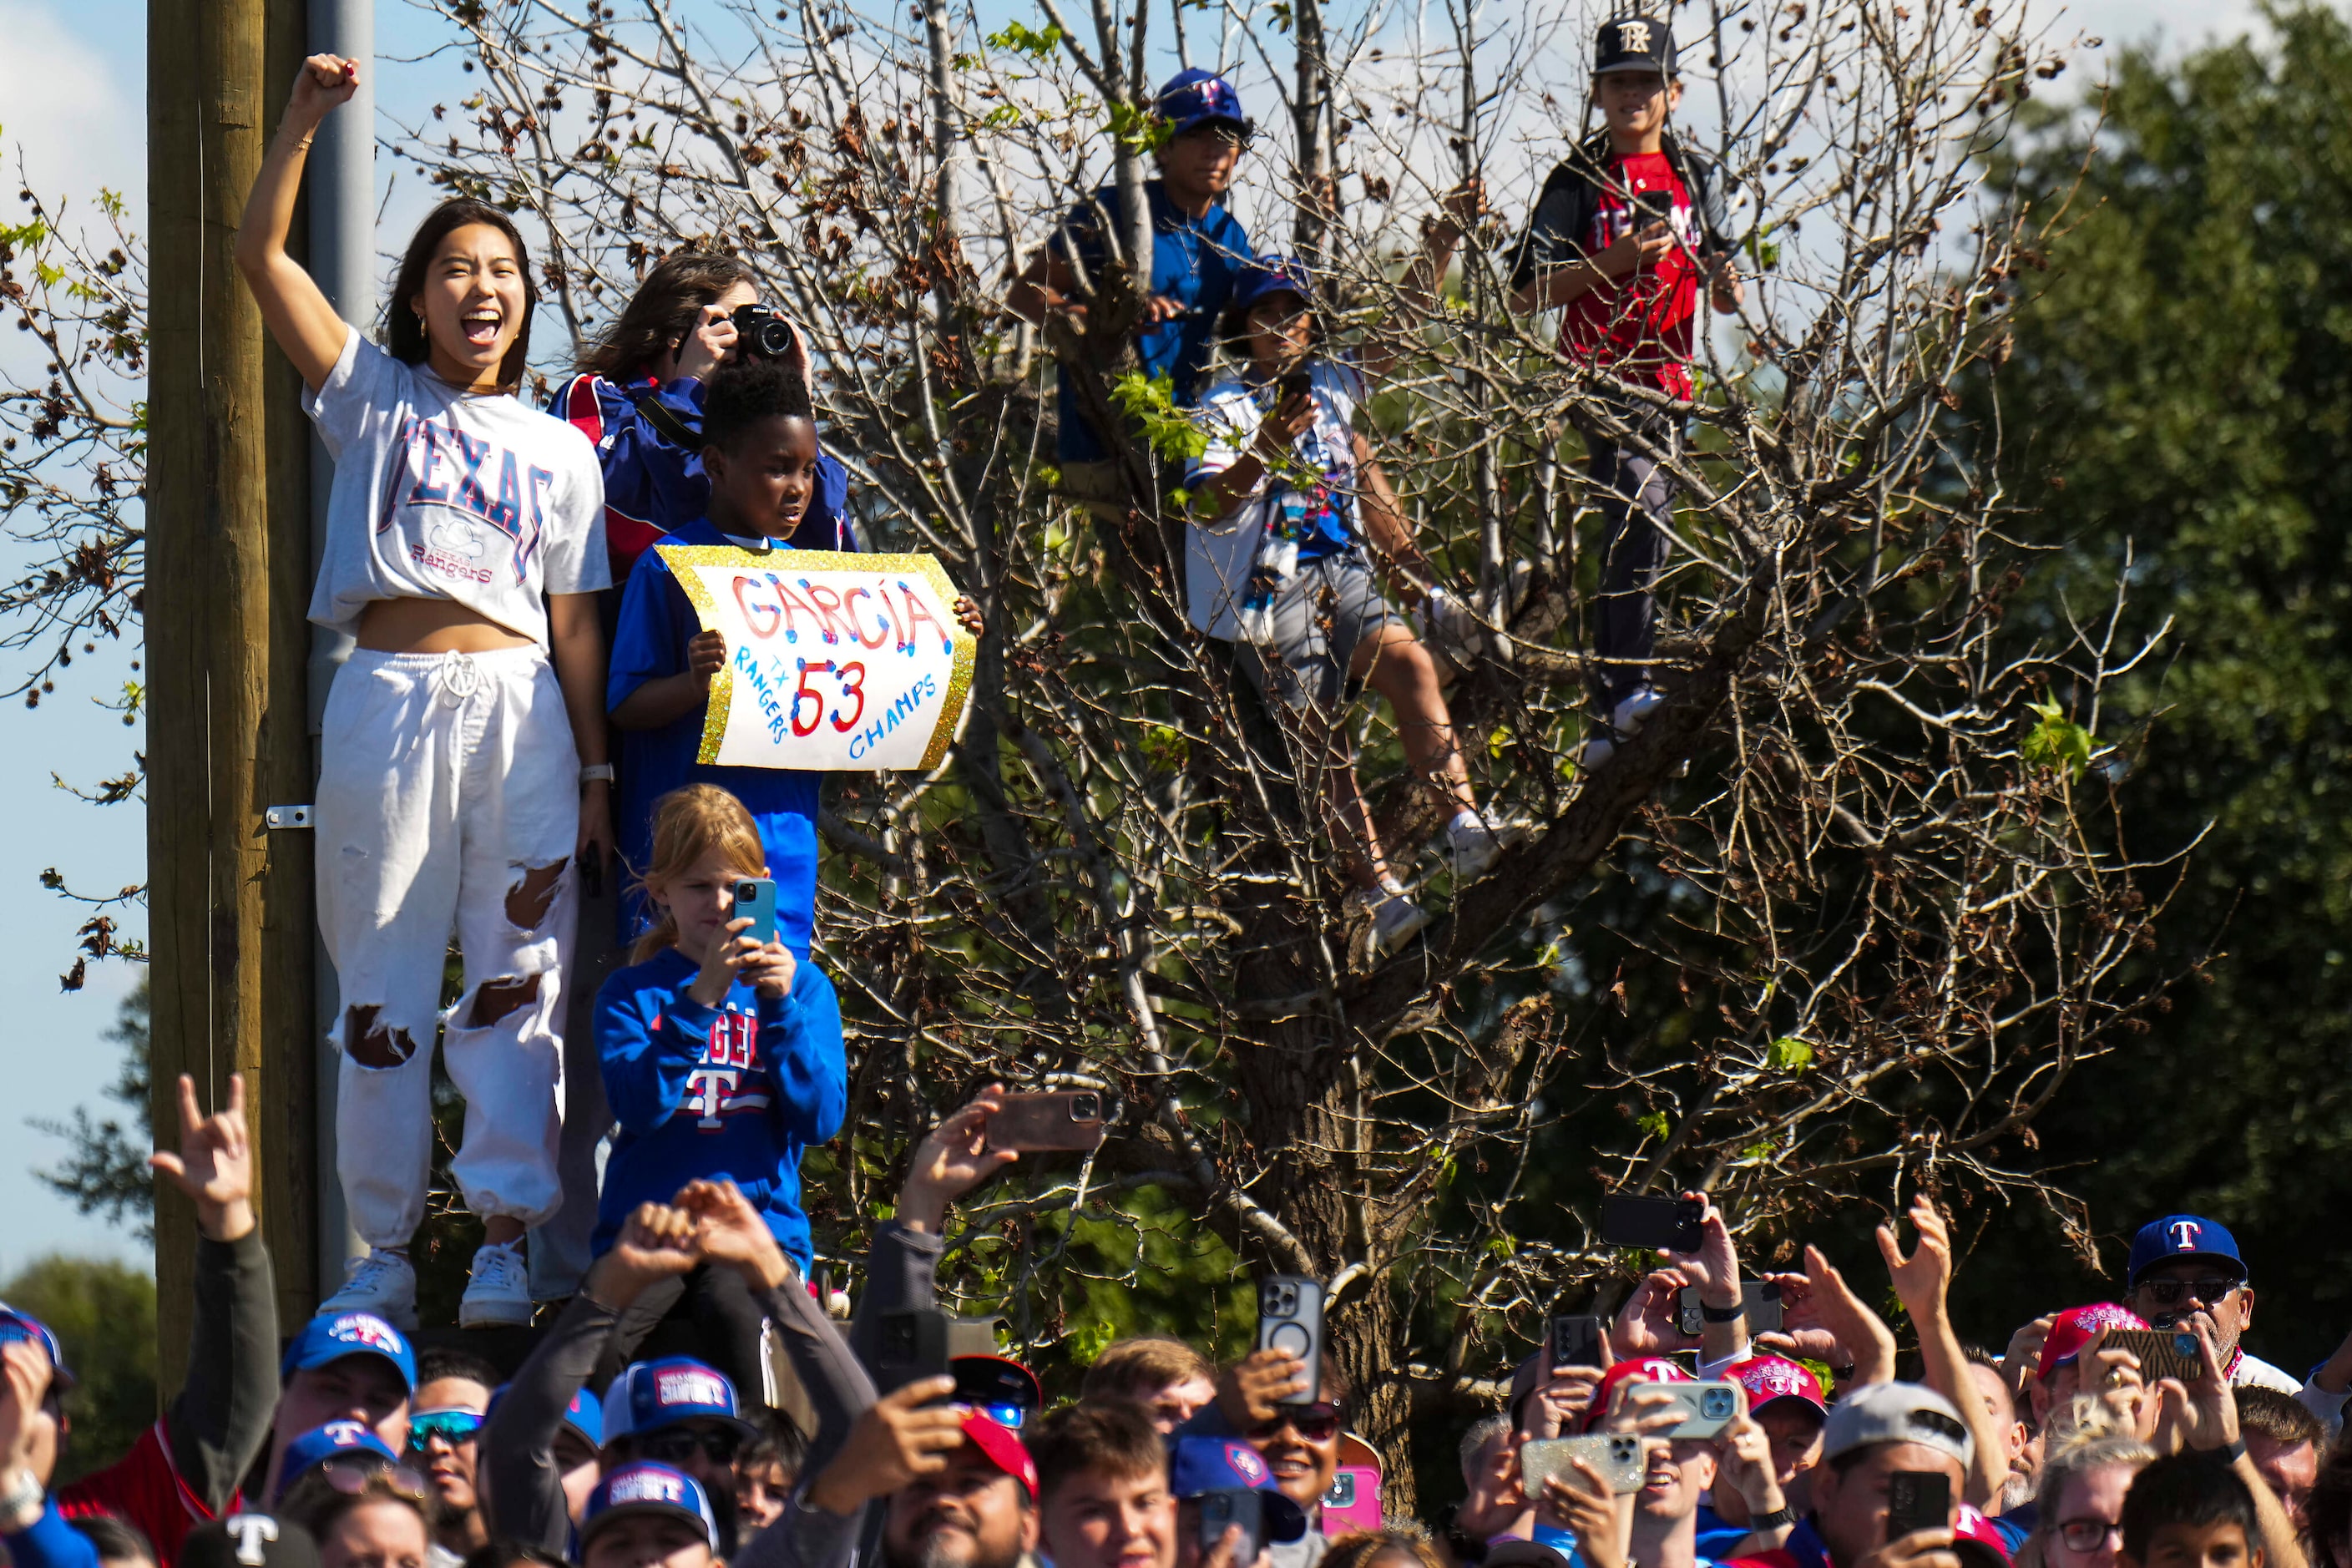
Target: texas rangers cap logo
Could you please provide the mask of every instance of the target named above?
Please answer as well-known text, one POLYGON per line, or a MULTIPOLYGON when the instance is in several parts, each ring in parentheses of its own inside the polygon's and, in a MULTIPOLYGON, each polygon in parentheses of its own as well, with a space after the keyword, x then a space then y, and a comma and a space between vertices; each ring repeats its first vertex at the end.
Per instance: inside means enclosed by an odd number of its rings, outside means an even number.
POLYGON ((2172 1222, 2168 1228, 2173 1240, 2175 1250, 2182 1252, 2196 1251, 2202 1226, 2193 1220, 2182 1219, 2172 1222))
POLYGON ((363 1345, 394 1358, 401 1356, 404 1346, 396 1332, 383 1320, 369 1313, 352 1313, 337 1318, 330 1331, 330 1336, 336 1341, 363 1345))
POLYGON ((1230 1443, 1225 1446, 1225 1457, 1234 1472, 1254 1488, 1263 1486, 1267 1473, 1263 1459, 1255 1449, 1244 1444, 1230 1443))
POLYGON ((1622 51, 1632 54, 1648 54, 1651 49, 1651 30, 1649 22, 1639 20, 1631 20, 1620 24, 1620 45, 1622 51))
POLYGON ((680 1369, 658 1373, 656 1377, 655 1395, 657 1405, 665 1408, 677 1405, 724 1406, 730 1403, 724 1384, 712 1373, 692 1369, 680 1369))
POLYGON ((625 1473, 614 1480, 608 1493, 608 1506, 646 1502, 683 1504, 683 1489, 676 1479, 654 1470, 637 1470, 625 1473))
POLYGON ((260 1568, 268 1562, 266 1545, 278 1541, 279 1531, 276 1521, 268 1516, 250 1513, 238 1513, 225 1521, 225 1531, 237 1542, 236 1552, 236 1561, 247 1568, 260 1568))

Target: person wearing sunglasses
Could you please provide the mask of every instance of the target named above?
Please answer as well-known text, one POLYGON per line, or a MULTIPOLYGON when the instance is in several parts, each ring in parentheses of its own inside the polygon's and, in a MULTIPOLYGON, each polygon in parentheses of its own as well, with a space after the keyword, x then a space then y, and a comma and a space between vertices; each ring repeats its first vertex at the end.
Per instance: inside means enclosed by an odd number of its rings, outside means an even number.
POLYGON ((2195 1315, 2207 1317, 2231 1384, 2268 1387, 2294 1396, 2301 1391, 2301 1381, 2243 1351, 2240 1339, 2252 1322, 2255 1294, 2233 1236, 2219 1223, 2195 1215, 2175 1214, 2147 1223, 2136 1235, 2129 1258, 2127 1303, 2155 1329, 2187 1328, 2195 1315))
POLYGON ((1176 1436, 1240 1436, 1257 1451, 1272 1475, 1276 1488, 1306 1512, 1311 1525, 1302 1541, 1275 1543, 1269 1548, 1273 1568, 1311 1568, 1322 1556, 1326 1540, 1321 1526, 1321 1500, 1330 1489, 1339 1461, 1344 1411, 1349 1391, 1340 1371, 1326 1357, 1311 1401, 1293 1404, 1311 1391, 1306 1365, 1298 1357, 1281 1350, 1261 1349, 1228 1369, 1219 1377, 1218 1396, 1179 1428, 1176 1436))
POLYGON ((434 1568, 457 1568, 466 1556, 488 1542, 490 1535, 478 1492, 478 1436, 499 1375, 494 1366, 464 1352, 435 1350, 420 1358, 418 1385, 413 1403, 409 1434, 410 1462, 424 1473, 433 1494, 429 1509, 434 1542, 431 1553, 434 1568))

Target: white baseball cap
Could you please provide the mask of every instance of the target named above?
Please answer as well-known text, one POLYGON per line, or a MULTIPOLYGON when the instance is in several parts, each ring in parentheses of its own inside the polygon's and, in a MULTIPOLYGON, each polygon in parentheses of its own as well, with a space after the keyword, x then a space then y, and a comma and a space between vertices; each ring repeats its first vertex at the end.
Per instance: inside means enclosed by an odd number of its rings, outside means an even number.
POLYGON ((1965 1468, 1972 1463, 1973 1441, 1959 1411, 1938 1392, 1920 1384, 1895 1382, 1869 1385, 1841 1398, 1829 1413, 1822 1431, 1822 1458, 1825 1462, 1859 1448, 1883 1444, 1913 1443, 1950 1455, 1965 1468))

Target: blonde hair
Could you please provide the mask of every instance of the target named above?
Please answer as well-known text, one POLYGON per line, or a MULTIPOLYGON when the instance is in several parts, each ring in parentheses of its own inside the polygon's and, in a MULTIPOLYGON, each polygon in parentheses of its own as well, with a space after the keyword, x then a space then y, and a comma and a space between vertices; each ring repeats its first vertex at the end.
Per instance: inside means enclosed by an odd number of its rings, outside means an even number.
MULTIPOLYGON (((765 851, 751 815, 733 795, 711 784, 691 784, 664 795, 654 805, 649 863, 637 877, 638 884, 651 899, 659 888, 680 877, 707 856, 717 851, 745 875, 756 874, 765 864, 765 851)), ((631 963, 644 963, 678 940, 676 921, 665 909, 656 924, 632 946, 631 963)))
POLYGON ((2018 1568, 2045 1568, 2048 1542, 2058 1529, 2064 1491, 2072 1481, 2103 1468, 2118 1465, 2137 1471, 2158 1458, 2155 1450, 2094 1396, 2078 1396, 2054 1413, 2045 1430, 2045 1452, 2036 1489, 2037 1523, 2014 1557, 2018 1568))

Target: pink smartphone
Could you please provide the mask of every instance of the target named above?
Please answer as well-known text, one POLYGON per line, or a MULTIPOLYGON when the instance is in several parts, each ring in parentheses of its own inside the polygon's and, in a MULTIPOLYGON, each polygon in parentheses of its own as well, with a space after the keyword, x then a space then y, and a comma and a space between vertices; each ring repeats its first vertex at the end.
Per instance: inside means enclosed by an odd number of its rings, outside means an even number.
POLYGON ((1342 1466, 1335 1471, 1333 1483, 1322 1500, 1321 1519, 1324 1534, 1331 1539, 1362 1531, 1375 1531, 1384 1528, 1381 1499, 1381 1471, 1376 1468, 1361 1466, 1342 1466))

